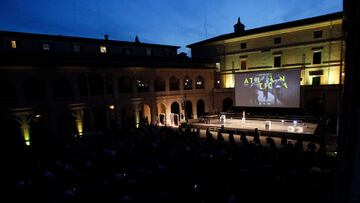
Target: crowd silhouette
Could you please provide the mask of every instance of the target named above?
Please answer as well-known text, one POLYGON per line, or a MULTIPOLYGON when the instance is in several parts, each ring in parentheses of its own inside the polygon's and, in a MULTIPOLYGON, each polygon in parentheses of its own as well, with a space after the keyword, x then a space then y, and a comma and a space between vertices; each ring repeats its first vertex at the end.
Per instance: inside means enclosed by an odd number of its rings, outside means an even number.
POLYGON ((216 132, 218 136, 213 136, 213 131, 207 130, 205 136, 201 138, 199 129, 192 129, 188 127, 175 129, 150 125, 134 129, 126 129, 119 131, 112 131, 97 135, 86 135, 68 140, 39 156, 32 154, 30 149, 25 154, 26 158, 22 159, 22 165, 14 177, 12 188, 15 192, 12 201, 51 202, 140 202, 172 203, 189 202, 219 203, 258 202, 262 201, 273 202, 328 202, 331 198, 333 185, 332 180, 335 164, 335 158, 327 155, 326 150, 317 149, 314 143, 309 144, 304 151, 303 141, 299 140, 294 144, 285 138, 281 140, 281 145, 277 147, 272 137, 267 137, 265 142, 261 143, 258 132, 235 134, 230 131, 228 141, 224 140, 223 131, 216 132), (236 142, 234 136, 240 136, 240 142, 236 142))

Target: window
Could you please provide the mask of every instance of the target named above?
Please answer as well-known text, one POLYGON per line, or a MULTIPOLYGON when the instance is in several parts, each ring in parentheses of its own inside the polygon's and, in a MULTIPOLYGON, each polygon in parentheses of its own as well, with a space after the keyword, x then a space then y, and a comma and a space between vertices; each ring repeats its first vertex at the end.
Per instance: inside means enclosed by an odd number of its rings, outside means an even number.
POLYGON ((322 56, 321 51, 314 51, 313 54, 313 64, 321 64, 321 58, 322 56))
POLYGON ((154 85, 154 90, 157 91, 165 91, 165 84, 166 86, 165 82, 166 83, 164 79, 158 76, 158 77, 155 78, 154 85))
POLYGON ((200 76, 199 75, 196 79, 196 89, 204 89, 205 87, 205 83, 204 79, 200 76))
POLYGON ((100 46, 100 53, 107 53, 107 47, 105 46, 100 46))
POLYGON ((148 92, 149 90, 149 80, 143 77, 141 77, 137 79, 136 83, 137 87, 137 91, 140 92, 148 92))
POLYGON ((17 48, 17 44, 15 40, 11 40, 11 47, 12 49, 16 49, 17 48))
POLYGON ((184 90, 191 90, 192 88, 192 80, 190 78, 186 77, 185 76, 184 83, 184 90))
POLYGON ((235 64, 233 60, 232 63, 232 69, 235 69, 235 64))
POLYGON ((275 37, 274 40, 274 44, 281 44, 281 37, 275 37))
POLYGON ((169 85, 170 91, 179 90, 179 79, 173 76, 170 78, 169 85))
POLYGON ((281 67, 281 55, 277 55, 275 56, 274 57, 274 67, 281 67))
POLYGON ((247 45, 246 43, 241 43, 240 46, 241 49, 246 49, 247 45))
POLYGON ((81 50, 81 46, 78 44, 74 44, 73 47, 73 52, 80 52, 81 50))
POLYGON ((49 51, 50 49, 51 48, 49 43, 43 43, 42 45, 42 49, 46 51, 49 51))
POLYGON ((314 39, 322 38, 323 33, 320 29, 320 31, 315 31, 314 34, 314 39))
POLYGON ((314 76, 316 77, 312 77, 312 85, 320 85, 321 83, 321 77, 319 76, 314 76))
POLYGON ((146 54, 147 56, 151 56, 153 54, 153 50, 151 48, 147 48, 149 49, 146 49, 146 54))
POLYGON ((123 54, 127 55, 131 55, 133 50, 131 48, 127 47, 126 47, 122 49, 123 54))
POLYGON ((215 62, 216 71, 219 72, 220 72, 220 63, 218 61, 216 64, 215 62))
POLYGON ((241 66, 241 70, 246 70, 247 69, 246 65, 247 67, 247 60, 246 59, 242 59, 240 60, 241 66))

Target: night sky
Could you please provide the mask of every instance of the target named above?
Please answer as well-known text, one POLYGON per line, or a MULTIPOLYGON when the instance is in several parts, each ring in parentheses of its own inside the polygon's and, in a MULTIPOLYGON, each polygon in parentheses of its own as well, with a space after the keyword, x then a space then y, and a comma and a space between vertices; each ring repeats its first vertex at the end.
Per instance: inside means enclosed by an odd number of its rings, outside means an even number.
POLYGON ((223 34, 233 32, 233 26, 239 17, 248 29, 295 20, 342 11, 342 0, 1 0, 0 9, 0 30, 48 34, 97 38, 103 38, 103 34, 108 34, 110 39, 125 41, 133 41, 137 34, 141 42, 160 44, 176 45, 182 47, 179 52, 191 53, 185 46, 192 43, 223 34))

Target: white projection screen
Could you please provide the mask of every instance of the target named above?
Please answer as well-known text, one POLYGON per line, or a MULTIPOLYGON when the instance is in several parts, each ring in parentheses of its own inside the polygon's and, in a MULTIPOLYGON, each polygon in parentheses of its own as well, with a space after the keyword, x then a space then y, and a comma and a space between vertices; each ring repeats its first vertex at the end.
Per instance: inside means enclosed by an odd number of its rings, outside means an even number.
POLYGON ((240 73, 236 74, 235 79, 235 100, 236 106, 249 107, 262 107, 295 108, 299 108, 300 104, 300 69, 287 69, 289 70, 284 70, 253 72, 240 73))

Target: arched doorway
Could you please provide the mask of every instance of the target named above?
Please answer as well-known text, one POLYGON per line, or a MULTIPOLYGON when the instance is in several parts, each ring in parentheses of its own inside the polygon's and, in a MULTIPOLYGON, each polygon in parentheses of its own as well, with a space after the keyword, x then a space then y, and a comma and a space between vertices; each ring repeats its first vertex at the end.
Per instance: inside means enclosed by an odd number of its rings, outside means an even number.
POLYGON ((94 122, 94 126, 96 131, 104 131, 108 129, 108 120, 107 111, 106 107, 102 106, 97 106, 92 109, 93 113, 94 122))
POLYGON ((186 119, 192 119, 193 117, 193 113, 192 102, 187 100, 186 102, 185 111, 186 109, 185 113, 186 119))
POLYGON ((63 140, 67 140, 72 139, 77 132, 76 129, 76 119, 74 115, 70 110, 66 109, 65 109, 59 113, 57 123, 58 121, 59 131, 59 135, 63 140))
POLYGON ((4 117, 0 119, 1 136, 2 146, 2 151, 6 153, 3 155, 2 164, 3 168, 11 169, 13 174, 23 173, 25 168, 25 164, 27 160, 25 154, 25 144, 24 139, 21 132, 21 126, 18 121, 11 117, 4 117))
POLYGON ((135 110, 133 105, 131 104, 127 104, 122 108, 121 113, 121 120, 122 128, 130 128, 135 127, 135 114, 134 110, 135 110))
POLYGON ((22 136, 20 123, 14 119, 9 117, 5 117, 7 118, 0 118, 0 122, 2 134, 2 139, 3 145, 1 146, 5 148, 5 150, 3 151, 11 153, 11 156, 15 153, 14 155, 18 155, 18 152, 23 152, 24 148, 24 139, 22 136))
POLYGON ((171 116, 170 114, 171 124, 174 125, 179 125, 180 118, 179 116, 180 112, 180 108, 178 103, 177 102, 173 102, 171 106, 171 116))
POLYGON ((147 104, 143 104, 139 107, 140 111, 141 121, 140 120, 141 124, 146 124, 144 125, 150 124, 152 120, 151 119, 151 109, 149 105, 147 104))
POLYGON ((164 104, 160 103, 158 103, 157 106, 158 116, 158 120, 161 125, 165 125, 166 123, 166 106, 164 104))
POLYGON ((0 81, 0 90, 1 96, 0 101, 6 101, 4 102, 11 101, 15 101, 16 99, 16 91, 14 86, 11 82, 10 80, 1 78, 0 81))
POLYGON ((48 128, 47 129, 48 125, 47 119, 44 115, 38 114, 34 114, 30 116, 30 134, 31 146, 33 150, 35 155, 45 155, 48 150, 50 146, 49 147, 50 141, 49 143, 48 128))
POLYGON ((225 112, 229 110, 233 105, 233 100, 230 98, 225 98, 223 101, 223 112, 225 112))
POLYGON ((197 106, 197 116, 198 118, 203 116, 205 112, 205 104, 203 100, 201 98, 199 101, 198 99, 197 106))

